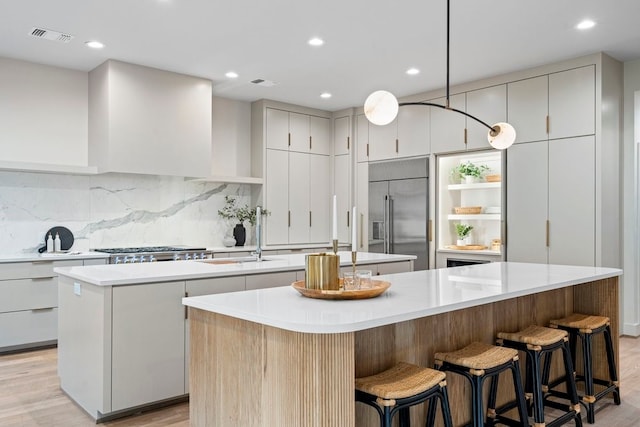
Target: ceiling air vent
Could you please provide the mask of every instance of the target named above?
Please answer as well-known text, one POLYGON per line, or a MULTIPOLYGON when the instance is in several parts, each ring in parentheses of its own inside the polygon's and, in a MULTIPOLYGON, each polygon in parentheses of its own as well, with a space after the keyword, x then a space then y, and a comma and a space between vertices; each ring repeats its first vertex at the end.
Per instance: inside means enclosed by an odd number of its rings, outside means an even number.
POLYGON ((261 79, 254 79, 256 80, 252 80, 251 83, 261 86, 266 87, 271 87, 276 85, 276 83, 272 81, 261 79))
POLYGON ((30 30, 30 35, 37 38, 41 38, 57 42, 68 43, 75 37, 72 35, 42 28, 35 27, 30 30))

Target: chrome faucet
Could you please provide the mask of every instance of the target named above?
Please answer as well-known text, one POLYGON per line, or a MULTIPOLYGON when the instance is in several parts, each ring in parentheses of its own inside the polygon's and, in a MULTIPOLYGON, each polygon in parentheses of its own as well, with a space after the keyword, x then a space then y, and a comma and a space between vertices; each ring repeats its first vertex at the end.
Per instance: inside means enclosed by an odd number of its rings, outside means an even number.
POLYGON ((257 263, 262 261, 261 235, 261 207, 257 206, 256 209, 256 225, 255 229, 256 233, 256 250, 252 253, 256 258, 257 263))

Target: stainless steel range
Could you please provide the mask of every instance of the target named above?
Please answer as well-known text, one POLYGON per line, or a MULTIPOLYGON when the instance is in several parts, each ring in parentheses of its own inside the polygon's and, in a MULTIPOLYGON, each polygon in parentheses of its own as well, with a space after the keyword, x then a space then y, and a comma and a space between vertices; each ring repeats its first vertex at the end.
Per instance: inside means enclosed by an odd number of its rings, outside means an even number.
POLYGON ((110 254, 109 261, 110 264, 135 263, 165 261, 190 260, 207 259, 212 258, 212 251, 207 251, 206 248, 199 247, 177 246, 151 246, 147 247, 109 248, 93 249, 93 251, 106 253, 110 254))

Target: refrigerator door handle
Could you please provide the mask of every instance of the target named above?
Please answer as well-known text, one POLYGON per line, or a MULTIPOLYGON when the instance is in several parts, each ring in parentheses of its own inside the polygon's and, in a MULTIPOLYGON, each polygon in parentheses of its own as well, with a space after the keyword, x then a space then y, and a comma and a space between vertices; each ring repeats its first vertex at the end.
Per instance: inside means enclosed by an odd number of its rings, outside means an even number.
POLYGON ((383 253, 389 253, 389 196, 385 194, 384 198, 383 211, 383 225, 384 229, 383 238, 383 253))
POLYGON ((388 215, 389 223, 389 227, 388 245, 389 249, 387 253, 391 254, 395 253, 394 242, 393 235, 394 237, 394 202, 393 198, 389 195, 388 200, 389 200, 388 205, 389 214, 388 215))

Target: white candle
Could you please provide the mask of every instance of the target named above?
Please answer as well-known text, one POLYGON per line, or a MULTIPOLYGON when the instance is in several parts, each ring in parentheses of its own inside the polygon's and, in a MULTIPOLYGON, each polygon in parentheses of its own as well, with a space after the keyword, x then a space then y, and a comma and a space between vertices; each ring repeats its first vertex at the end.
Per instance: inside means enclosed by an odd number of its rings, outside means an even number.
POLYGON ((333 201, 332 222, 332 240, 336 240, 338 239, 337 234, 337 199, 336 195, 333 195, 333 201))
POLYGON ((256 244, 261 241, 260 240, 260 236, 261 230, 260 231, 261 225, 261 207, 257 205, 256 210, 256 225, 255 229, 256 235, 256 244))
POLYGON ((354 205, 353 209, 352 218, 352 252, 356 252, 357 250, 357 225, 356 216, 356 208, 354 205))

